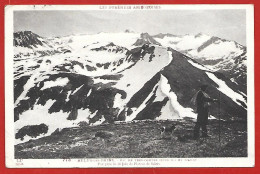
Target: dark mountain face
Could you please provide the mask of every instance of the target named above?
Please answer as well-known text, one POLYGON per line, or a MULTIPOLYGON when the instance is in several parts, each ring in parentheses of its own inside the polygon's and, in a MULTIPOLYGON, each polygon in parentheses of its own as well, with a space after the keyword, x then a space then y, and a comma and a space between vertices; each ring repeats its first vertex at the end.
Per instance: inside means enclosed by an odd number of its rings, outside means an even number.
POLYGON ((19 32, 15 32, 14 35, 14 46, 18 46, 32 48, 32 46, 37 47, 37 45, 41 45, 41 47, 44 43, 45 42, 41 40, 43 39, 38 35, 30 31, 21 31, 19 32))
POLYGON ((160 33, 158 34, 153 36, 154 38, 158 38, 163 39, 165 36, 170 37, 177 37, 179 36, 168 33, 164 34, 162 33, 160 33))
MULTIPOLYGON (((225 114, 225 119, 229 119, 233 116, 238 116, 246 119, 246 110, 235 103, 228 97, 221 93, 217 90, 218 85, 209 78, 204 71, 192 66, 188 61, 195 61, 180 53, 172 49, 169 49, 173 57, 172 62, 161 71, 159 72, 138 91, 130 100, 127 104, 128 109, 124 110, 119 114, 118 112, 120 108, 113 108, 114 97, 118 92, 123 98, 127 97, 125 91, 120 90, 113 87, 113 83, 104 84, 94 84, 93 80, 86 76, 63 73, 52 75, 34 87, 30 89, 27 95, 30 99, 28 100, 22 100, 19 105, 15 109, 15 120, 18 120, 21 113, 27 110, 32 109, 35 104, 45 105, 48 100, 55 100, 54 104, 49 109, 49 113, 62 111, 68 113, 68 119, 70 119, 70 113, 74 115, 73 119, 77 119, 77 113, 74 111, 81 108, 85 109, 89 108, 92 113, 98 111, 93 119, 94 121, 90 120, 90 123, 100 119, 102 115, 107 115, 106 120, 110 122, 118 119, 123 120, 122 115, 130 115, 133 108, 138 108, 147 98, 150 93, 153 93, 153 97, 150 98, 145 109, 137 115, 136 119, 154 119, 160 115, 160 111, 169 99, 167 96, 162 102, 154 102, 156 90, 158 90, 158 88, 153 89, 160 80, 160 74, 166 77, 171 87, 171 91, 176 94, 179 102, 184 107, 195 108, 195 106, 190 103, 191 99, 198 90, 201 84, 209 84, 209 95, 214 98, 221 98, 221 102, 226 104, 219 108, 216 106, 212 107, 212 115, 218 115, 220 111, 221 113, 225 114), (45 81, 55 81, 60 78, 69 78, 69 83, 64 87, 54 87, 43 90, 41 90, 45 81), (69 91, 74 91, 80 87, 80 89, 66 102, 65 100, 69 91), (91 94, 87 94, 91 91, 91 94)), ((18 90, 27 82, 28 78, 25 77, 15 81, 15 101, 22 91, 18 90)), ((237 86, 232 84, 233 83, 224 76, 220 74, 214 73, 214 74, 230 84, 228 85, 234 90, 236 90, 237 86)), ((104 79, 120 79, 120 76, 116 77, 110 75, 102 77, 104 79)))
POLYGON ((234 63, 234 65, 230 64, 226 64, 222 65, 220 63, 221 69, 218 71, 220 72, 230 79, 231 81, 235 83, 239 86, 239 90, 244 93, 247 94, 247 68, 246 63, 243 63, 247 61, 246 53, 247 55, 246 49, 242 54, 238 56, 233 58, 232 60, 234 63))
MULTIPOLYGON (((229 97, 222 93, 217 89, 220 86, 214 82, 209 77, 205 72, 207 72, 194 67, 187 60, 193 61, 193 60, 174 50, 170 49, 172 51, 173 59, 172 63, 165 67, 162 73, 168 80, 170 84, 172 89, 178 97, 180 104, 186 107, 190 107, 195 109, 190 102, 191 97, 198 91, 201 84, 205 84, 209 85, 208 92, 209 96, 216 99, 220 99, 221 104, 220 108, 217 104, 212 105, 211 110, 211 114, 215 116, 221 115, 221 117, 228 120, 235 116, 240 115, 241 118, 246 119, 247 113, 246 109, 238 105, 229 97), (189 71, 185 71, 186 68, 189 71), (182 72, 181 74, 177 72, 182 72)), ((239 86, 233 83, 226 77, 220 73, 214 72, 210 72, 220 79, 226 82, 232 90, 237 91, 239 86)), ((246 105, 246 103, 243 104, 246 105)))
POLYGON ((216 37, 211 37, 210 39, 205 42, 199 47, 197 49, 198 52, 202 51, 202 50, 212 44, 218 42, 216 41, 222 40, 220 38, 216 37))
MULTIPOLYGON (((14 99, 15 103, 14 114, 14 119, 16 124, 25 125, 17 130, 17 138, 23 139, 23 136, 32 135, 26 131, 38 130, 39 134, 32 136, 37 136, 43 133, 53 131, 61 126, 58 121, 56 125, 50 125, 50 120, 60 118, 62 119, 62 124, 67 124, 80 119, 90 124, 100 123, 112 123, 116 121, 126 121, 152 119, 171 119, 187 117, 196 117, 194 111, 197 107, 190 102, 192 98, 200 88, 201 84, 209 84, 208 92, 209 96, 220 100, 221 105, 213 104, 210 111, 211 115, 227 120, 232 119, 241 119, 246 120, 247 113, 246 106, 246 95, 241 99, 228 94, 220 90, 224 88, 218 81, 226 84, 229 91, 233 92, 235 95, 239 95, 239 85, 231 81, 229 76, 220 72, 213 72, 189 57, 171 48, 166 48, 160 45, 148 33, 143 33, 135 43, 139 46, 129 48, 118 45, 111 41, 105 44, 98 44, 95 42, 82 50, 82 54, 73 51, 67 54, 58 53, 54 56, 33 57, 26 59, 17 60, 18 68, 15 73, 14 86, 14 99), (26 122, 22 122, 25 118, 33 115, 38 107, 48 111, 40 117, 35 116, 43 122, 31 124, 26 122), (27 63, 33 67, 31 75, 26 66, 21 66, 20 61, 28 61, 27 63), (112 55, 107 62, 107 57, 110 53, 112 55), (102 58, 102 61, 98 62, 98 58, 102 58), (145 74, 147 69, 150 74, 145 74), (73 53, 79 55, 73 57, 73 53)), ((245 61, 242 54, 236 61, 245 61)), ((32 34, 36 40, 37 36, 32 34)), ((74 42, 73 37, 70 43, 74 42)))
POLYGON ((162 45, 158 42, 151 36, 147 33, 142 33, 140 37, 133 45, 136 46, 141 46, 145 44, 149 44, 162 45))
POLYGON ((61 46, 63 47, 56 48, 54 47, 59 45, 53 45, 53 43, 49 40, 46 38, 40 36, 30 31, 19 31, 21 32, 16 32, 14 33, 13 44, 15 47, 19 47, 30 48, 23 51, 19 52, 16 51, 14 57, 15 58, 22 58, 37 57, 41 57, 53 55, 61 53, 67 53, 72 51, 67 48, 66 49, 66 45, 61 46))
MULTIPOLYGON (((107 84, 99 83, 95 84, 93 78, 79 74, 69 73, 70 71, 64 68, 64 66, 71 67, 78 65, 84 68, 84 65, 76 61, 72 61, 71 64, 58 65, 54 67, 56 73, 52 75, 48 73, 48 77, 38 83, 27 92, 27 95, 29 99, 20 101, 15 109, 14 119, 16 121, 20 119, 19 115, 28 110, 33 109, 35 105, 40 105, 44 106, 48 100, 56 100, 47 112, 51 113, 63 111, 63 112, 68 113, 68 119, 76 120, 77 114, 76 110, 81 109, 90 109, 91 114, 96 112, 96 116, 90 120, 90 123, 94 122, 100 119, 103 114, 107 122, 110 122, 117 119, 118 112, 119 108, 113 108, 114 98, 116 94, 120 94, 123 100, 127 95, 125 91, 114 88, 113 86, 122 76, 121 74, 107 75, 95 77, 95 79, 113 80, 116 82, 105 83, 107 84), (69 83, 63 87, 58 86, 49 88, 42 90, 44 83, 61 79, 65 79, 66 77, 69 81, 69 83), (75 94, 70 96, 67 102, 66 99, 69 92, 75 93, 73 92, 77 91, 75 94)), ((126 58, 119 59, 119 61, 105 64, 97 64, 97 67, 106 69, 110 66, 120 67, 125 61, 135 63, 125 69, 128 69, 132 67, 143 57, 147 54, 153 54, 154 48, 153 46, 148 48, 140 47, 127 51, 126 58)), ((23 88, 29 80, 30 76, 22 76, 22 77, 14 81, 14 101, 16 101, 23 91, 23 88)), ((92 50, 95 51, 106 50, 111 49, 111 52, 126 51, 126 48, 116 46, 110 43, 110 44, 92 50)), ((91 69, 91 71, 95 71, 97 69, 91 69)))
POLYGON ((67 120, 77 120, 77 110, 81 108, 85 109, 86 108, 90 109, 91 114, 98 111, 93 119, 90 120, 90 123, 94 122, 100 119, 102 115, 106 115, 106 121, 109 122, 113 121, 117 111, 117 109, 113 108, 113 104, 114 98, 116 93, 121 93, 122 97, 126 96, 125 92, 112 87, 112 84, 100 85, 102 84, 94 84, 93 80, 90 77, 79 75, 64 73, 59 73, 61 74, 52 75, 38 85, 30 89, 26 95, 30 98, 27 100, 22 100, 19 104, 15 109, 15 120, 22 119, 24 118, 19 118, 19 115, 25 111, 34 108, 34 105, 45 105, 47 101, 51 99, 55 101, 49 109, 49 114, 62 111, 68 114, 67 120), (46 81, 54 81, 60 78, 69 78, 69 83, 64 87, 54 87, 42 90, 41 89, 46 81), (70 96, 68 101, 66 102, 67 95, 69 91, 73 91, 76 93, 70 96))
POLYGON ((98 48, 93 48, 90 50, 95 51, 105 51, 117 53, 122 53, 128 51, 128 50, 127 48, 115 45, 113 42, 110 43, 105 46, 102 46, 98 48))
MULTIPOLYGON (((198 47, 197 50, 199 52, 201 51, 205 48, 212 44, 217 44, 221 41, 222 42, 228 42, 227 40, 223 39, 222 39, 218 37, 212 36, 214 37, 212 37, 201 45, 201 46, 198 47)), ((242 48, 243 50, 243 46, 235 42, 235 44, 237 48, 242 48)), ((194 37, 199 37, 203 34, 199 34, 194 37)))
MULTIPOLYGON (((134 108, 139 107, 149 95, 151 93, 153 93, 148 102, 146 108, 142 112, 138 113, 136 119, 140 120, 145 119, 154 119, 160 115, 162 109, 165 105, 169 98, 170 97, 165 97, 161 102, 155 101, 155 99, 158 88, 153 89, 160 80, 160 75, 166 77, 171 88, 171 92, 173 92, 177 95, 178 101, 183 107, 188 108, 192 108, 196 111, 196 106, 190 102, 192 98, 200 88, 200 84, 205 84, 209 85, 208 91, 207 91, 210 97, 220 100, 221 104, 222 105, 214 104, 211 107, 211 114, 215 116, 219 116, 223 119, 228 120, 233 119, 237 116, 244 120, 247 118, 246 102, 240 101, 245 108, 238 105, 229 97, 222 93, 216 88, 220 87, 213 81, 209 77, 204 71, 197 68, 191 65, 188 60, 192 61, 196 63, 197 62, 180 53, 172 49, 169 49, 172 53, 173 58, 171 63, 159 72, 138 91, 131 99, 127 105, 128 109, 124 110, 120 115, 122 120, 124 115, 128 116, 134 108)), ((220 73, 214 72, 216 73, 210 72, 227 83, 231 89, 235 91, 238 89, 238 85, 233 84, 230 80, 220 73)))
POLYGON ((168 34, 163 34, 159 34, 154 36, 154 38, 161 42, 165 45, 170 47, 180 52, 202 64, 210 69, 214 70, 214 71, 222 73, 233 82, 237 84, 240 92, 247 93, 246 88, 247 85, 246 80, 247 73, 246 75, 247 68, 246 61, 247 58, 246 55, 246 47, 243 46, 234 41, 231 41, 217 37, 213 36, 213 37, 200 33, 195 35, 181 36, 176 36, 168 34), (163 38, 168 37, 165 39, 163 38))

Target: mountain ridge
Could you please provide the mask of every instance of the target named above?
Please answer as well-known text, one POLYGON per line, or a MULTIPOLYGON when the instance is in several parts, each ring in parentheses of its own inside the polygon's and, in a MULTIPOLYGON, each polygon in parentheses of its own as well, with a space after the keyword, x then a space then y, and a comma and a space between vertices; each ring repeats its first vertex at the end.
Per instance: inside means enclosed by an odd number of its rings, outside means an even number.
POLYGON ((212 109, 212 118, 218 117, 220 112, 225 120, 239 119, 246 120, 246 97, 240 91, 240 85, 233 82, 221 72, 216 72, 199 63, 194 59, 172 48, 164 46, 147 33, 137 34, 133 33, 115 34, 100 33, 95 35, 74 36, 47 39, 53 48, 46 47, 44 51, 52 50, 54 54, 35 54, 39 49, 31 48, 29 56, 18 47, 13 48, 20 54, 19 58, 15 57, 14 66, 15 71, 14 76, 14 105, 14 116, 16 133, 25 137, 18 136, 17 144, 35 138, 18 131, 30 131, 29 125, 40 125, 45 129, 34 127, 39 131, 36 137, 49 135, 58 129, 76 126, 81 122, 85 122, 90 125, 95 125, 120 121, 126 121, 152 119, 182 119, 186 117, 196 118, 195 106, 190 103, 191 98, 196 92, 201 84, 210 84, 209 95, 217 99, 219 95, 225 104, 219 109, 216 105, 212 109), (60 51, 65 49, 70 51, 60 51), (46 125, 48 129, 46 134, 46 125))

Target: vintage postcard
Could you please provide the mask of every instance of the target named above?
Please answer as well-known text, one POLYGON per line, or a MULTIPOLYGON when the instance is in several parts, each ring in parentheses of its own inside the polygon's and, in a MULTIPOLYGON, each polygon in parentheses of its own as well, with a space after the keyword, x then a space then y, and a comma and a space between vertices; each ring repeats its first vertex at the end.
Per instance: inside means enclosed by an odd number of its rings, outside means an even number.
POLYGON ((11 168, 112 168, 189 167, 253 167, 255 163, 254 110, 254 5, 63 5, 15 5, 5 7, 5 101, 6 167, 11 168))

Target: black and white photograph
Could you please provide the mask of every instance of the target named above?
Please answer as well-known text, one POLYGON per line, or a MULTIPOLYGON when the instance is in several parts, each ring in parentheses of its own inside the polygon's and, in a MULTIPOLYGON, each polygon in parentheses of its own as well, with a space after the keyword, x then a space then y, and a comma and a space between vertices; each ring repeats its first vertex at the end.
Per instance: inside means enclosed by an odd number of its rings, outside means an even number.
POLYGON ((254 73, 253 6, 247 5, 127 5, 45 6, 18 5, 5 7, 5 51, 6 157, 7 168, 26 167, 178 167, 254 167, 254 73))

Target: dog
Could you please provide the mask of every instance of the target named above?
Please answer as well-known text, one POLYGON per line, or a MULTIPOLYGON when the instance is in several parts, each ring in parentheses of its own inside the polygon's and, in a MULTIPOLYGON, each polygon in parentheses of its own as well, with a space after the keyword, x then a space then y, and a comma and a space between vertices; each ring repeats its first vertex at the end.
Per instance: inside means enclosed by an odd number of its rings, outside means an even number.
POLYGON ((167 134, 171 136, 171 138, 176 128, 176 125, 172 125, 169 127, 164 126, 160 129, 161 131, 161 138, 165 138, 163 137, 167 134))

